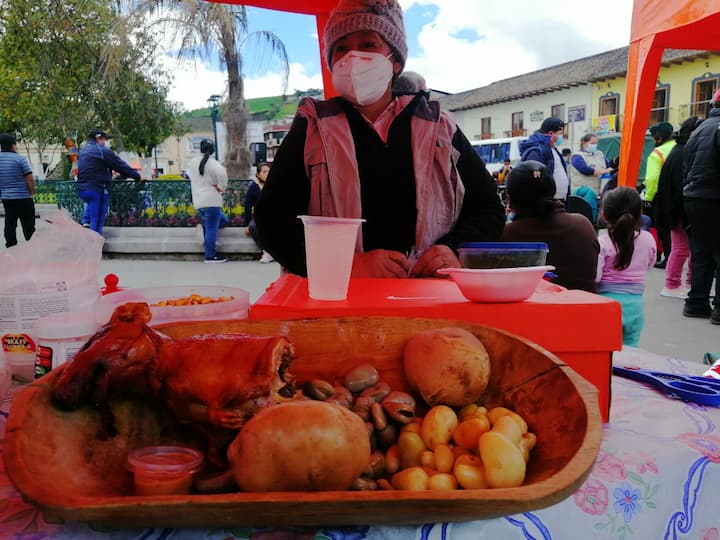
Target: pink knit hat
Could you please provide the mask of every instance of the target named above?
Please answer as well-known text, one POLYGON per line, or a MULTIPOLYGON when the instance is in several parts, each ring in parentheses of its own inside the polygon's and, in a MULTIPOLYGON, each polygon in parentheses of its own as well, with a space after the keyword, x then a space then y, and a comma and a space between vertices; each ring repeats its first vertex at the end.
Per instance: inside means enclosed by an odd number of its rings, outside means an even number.
POLYGON ((367 30, 377 32, 392 49, 397 60, 404 66, 407 56, 407 45, 403 19, 402 10, 397 0, 340 0, 330 15, 325 30, 324 39, 326 63, 330 67, 333 48, 338 40, 354 32, 367 30))
POLYGON ((720 89, 719 87, 715 94, 713 101, 713 103, 720 103, 720 89))

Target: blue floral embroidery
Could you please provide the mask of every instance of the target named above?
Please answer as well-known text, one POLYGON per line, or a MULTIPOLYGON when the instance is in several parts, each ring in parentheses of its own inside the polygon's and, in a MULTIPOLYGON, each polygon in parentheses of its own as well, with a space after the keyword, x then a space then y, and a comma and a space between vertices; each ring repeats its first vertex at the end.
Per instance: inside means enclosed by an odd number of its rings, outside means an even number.
POLYGON ((639 501, 641 498, 639 490, 633 488, 628 482, 623 482, 620 487, 613 490, 613 495, 616 499, 613 507, 616 513, 622 513, 626 524, 630 523, 634 514, 640 511, 641 507, 639 501))

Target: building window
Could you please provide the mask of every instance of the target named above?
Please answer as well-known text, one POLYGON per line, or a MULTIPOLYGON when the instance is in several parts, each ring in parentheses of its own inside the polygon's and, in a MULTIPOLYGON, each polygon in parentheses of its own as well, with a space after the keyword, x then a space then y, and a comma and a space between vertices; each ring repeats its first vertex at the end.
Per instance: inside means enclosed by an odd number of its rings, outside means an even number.
POLYGON ((563 104, 557 104, 559 105, 555 105, 551 106, 551 115, 552 117, 556 117, 560 119, 564 122, 565 122, 565 105, 563 104))
POLYGON ((653 125, 660 122, 664 122, 668 120, 669 85, 665 84, 666 85, 658 85, 656 88, 651 109, 650 116, 649 125, 653 125))
POLYGON ((481 138, 483 139, 492 138, 491 123, 491 117, 485 117, 481 119, 481 138))
POLYGON ((188 139, 188 150, 194 153, 200 153, 200 142, 208 137, 194 136, 188 139))
POLYGON ((711 76, 707 76, 701 79, 697 79, 693 81, 693 91, 692 116, 697 116, 706 117, 711 105, 714 94, 718 87, 719 75, 716 74, 711 76))
POLYGON ((607 116, 614 115, 618 114, 619 106, 618 107, 619 95, 617 94, 610 94, 600 98, 599 107, 599 116, 607 116))
POLYGON ((525 134, 524 125, 524 112, 516 112, 512 114, 512 136, 520 136, 525 134))

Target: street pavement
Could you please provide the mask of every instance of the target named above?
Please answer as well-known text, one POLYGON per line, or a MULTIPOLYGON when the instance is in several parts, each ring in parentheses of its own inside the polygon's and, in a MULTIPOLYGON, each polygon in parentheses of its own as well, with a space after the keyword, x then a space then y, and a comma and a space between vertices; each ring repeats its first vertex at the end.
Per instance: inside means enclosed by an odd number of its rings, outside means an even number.
MULTIPOLYGON (((276 263, 263 264, 257 261, 232 261, 222 264, 204 264, 198 254, 198 261, 178 260, 154 260, 123 258, 104 258, 101 265, 100 285, 105 274, 113 273, 119 276, 119 286, 131 288, 177 285, 223 285, 243 288, 250 293, 250 302, 254 303, 280 274, 280 266, 276 263)), ((683 300, 660 297, 659 292, 663 288, 664 270, 652 268, 647 275, 645 298, 645 325, 639 347, 653 352, 686 360, 700 362, 705 352, 720 352, 720 326, 713 325, 706 319, 690 319, 682 316, 683 300)), ((18 230, 18 236, 22 244, 22 234, 18 230)), ((4 249, 4 242, 0 241, 0 250, 4 249)))

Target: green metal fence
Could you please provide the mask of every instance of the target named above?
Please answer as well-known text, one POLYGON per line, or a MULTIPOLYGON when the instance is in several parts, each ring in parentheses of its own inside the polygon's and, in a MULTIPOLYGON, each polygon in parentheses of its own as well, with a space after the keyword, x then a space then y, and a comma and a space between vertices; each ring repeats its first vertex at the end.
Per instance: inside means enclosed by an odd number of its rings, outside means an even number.
MULTIPOLYGON (((110 193, 109 209, 105 225, 112 226, 192 227, 200 222, 200 218, 192 204, 190 182, 186 180, 178 181, 143 181, 123 180, 113 182, 110 193)), ((76 221, 81 221, 84 203, 77 195, 75 181, 36 181, 35 202, 39 204, 57 204, 58 207, 67 209, 76 221)), ((223 193, 224 211, 230 219, 230 226, 243 227, 244 199, 250 180, 242 180, 238 179, 229 181, 228 189, 223 193)))

